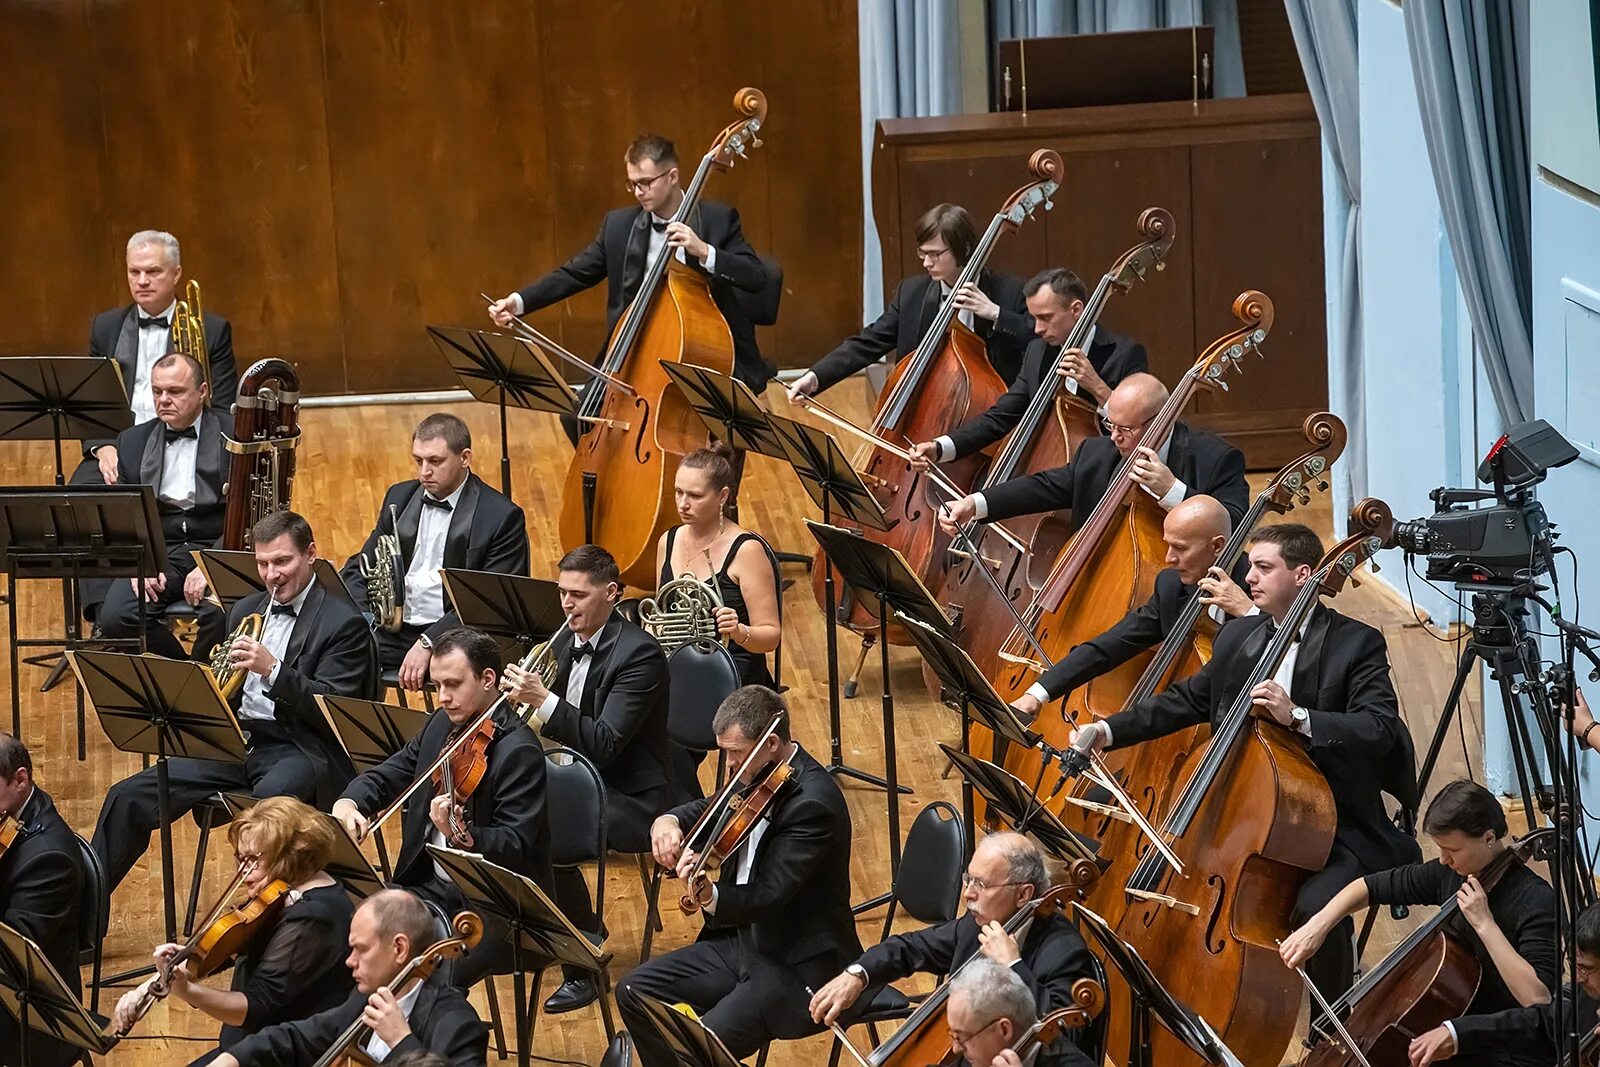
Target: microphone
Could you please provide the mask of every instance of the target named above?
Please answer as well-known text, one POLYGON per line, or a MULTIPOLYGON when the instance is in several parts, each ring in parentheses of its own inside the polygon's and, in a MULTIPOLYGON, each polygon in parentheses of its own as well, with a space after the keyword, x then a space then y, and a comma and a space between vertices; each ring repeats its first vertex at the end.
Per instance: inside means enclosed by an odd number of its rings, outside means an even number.
POLYGON ((1098 732, 1098 723, 1090 723, 1079 730, 1077 742, 1059 754, 1060 776, 1046 799, 1047 803, 1054 800, 1069 781, 1080 776, 1088 769, 1094 752, 1093 741, 1098 732))

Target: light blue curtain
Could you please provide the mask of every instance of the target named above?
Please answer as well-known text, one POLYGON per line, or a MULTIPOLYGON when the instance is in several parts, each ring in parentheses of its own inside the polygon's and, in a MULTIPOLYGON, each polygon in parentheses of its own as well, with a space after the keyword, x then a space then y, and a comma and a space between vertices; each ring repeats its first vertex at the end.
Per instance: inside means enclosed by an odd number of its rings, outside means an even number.
POLYGON ((1533 418, 1531 179, 1529 142, 1528 9, 1526 0, 1500 0, 1486 4, 1409 0, 1402 6, 1427 145, 1446 230, 1474 333, 1474 340, 1501 418, 1509 425, 1533 418))
POLYGON ((1205 25, 1214 26, 1214 96, 1237 97, 1247 94, 1239 35, 1237 0, 989 0, 993 40, 1205 25))
POLYGON ((957 0, 860 0, 858 7, 863 191, 864 209, 863 306, 866 322, 876 318, 883 308, 882 259, 872 205, 872 156, 874 127, 878 119, 946 115, 959 111, 961 98, 960 71, 961 63, 957 0))

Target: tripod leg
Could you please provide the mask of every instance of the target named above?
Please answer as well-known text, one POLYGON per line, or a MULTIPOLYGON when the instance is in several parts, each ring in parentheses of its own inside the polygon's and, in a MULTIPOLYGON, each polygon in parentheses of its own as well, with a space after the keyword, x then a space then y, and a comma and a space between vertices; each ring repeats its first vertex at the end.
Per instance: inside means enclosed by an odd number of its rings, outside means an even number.
POLYGON ((859 692, 859 680, 870 652, 876 640, 876 634, 869 632, 862 636, 858 657, 855 666, 845 683, 843 691, 846 698, 854 698, 859 692))
POLYGON ((1452 721, 1458 712, 1460 698, 1480 654, 1476 644, 1469 640, 1458 658, 1457 670, 1418 776, 1418 797, 1424 796, 1452 721))

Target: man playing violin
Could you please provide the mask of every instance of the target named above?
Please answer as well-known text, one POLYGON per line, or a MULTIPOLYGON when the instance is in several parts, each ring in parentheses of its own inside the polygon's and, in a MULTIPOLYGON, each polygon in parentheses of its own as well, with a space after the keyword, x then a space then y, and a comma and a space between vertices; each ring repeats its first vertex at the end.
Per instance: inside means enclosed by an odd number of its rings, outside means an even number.
MULTIPOLYGON (((1431 801, 1422 827, 1439 849, 1438 859, 1382 871, 1351 882, 1281 944, 1280 953, 1287 966, 1299 966, 1314 953, 1337 925, 1370 906, 1456 903, 1467 929, 1457 929, 1481 964, 1482 977, 1465 1015, 1482 1015, 1519 1007, 1535 1007, 1550 1001, 1560 958, 1555 935, 1555 896, 1552 887, 1526 865, 1511 859, 1500 878, 1486 889, 1480 878, 1506 851, 1507 818, 1499 802, 1486 788, 1464 779, 1448 783, 1431 801)), ((1503 1049, 1488 1057, 1464 1042, 1457 1063, 1527 1067, 1550 1062, 1526 1047, 1503 1049)), ((1456 1020, 1416 1039, 1412 1054, 1432 1053, 1456 1046, 1456 1020)))
POLYGON ((1104 407, 1109 436, 1086 438, 1071 461, 1063 466, 1012 479, 949 503, 938 511, 939 523, 952 535, 971 520, 989 522, 1061 509, 1070 509, 1070 528, 1074 533, 1091 515, 1124 460, 1132 459, 1130 476, 1168 512, 1189 497, 1200 494, 1213 496, 1225 506, 1232 522, 1240 522, 1250 503, 1242 452, 1220 437, 1178 421, 1164 441, 1145 440, 1147 429, 1169 399, 1167 388, 1151 374, 1139 373, 1128 376, 1112 391, 1104 407))
MULTIPOLYGON (((265 590, 235 602, 228 619, 235 631, 248 614, 264 616, 259 639, 241 633, 232 640, 227 655, 232 669, 246 673, 235 710, 247 744, 243 764, 188 758, 168 760, 169 817, 175 820, 221 791, 248 792, 259 798, 286 795, 319 805, 328 805, 355 770, 314 699, 318 693, 366 698, 377 694, 377 655, 370 631, 359 611, 342 594, 322 588, 313 575, 317 550, 309 523, 297 513, 285 511, 264 516, 252 529, 253 553, 265 590)), ((113 785, 102 806, 92 842, 104 868, 109 888, 114 889, 139 860, 160 820, 158 772, 153 766, 113 785)))
MULTIPOLYGON (((258 920, 247 945, 234 962, 232 982, 226 991, 193 980, 188 959, 170 967, 186 946, 165 943, 154 951, 157 965, 171 968, 165 991, 223 1023, 217 1046, 223 1052, 245 1037, 273 1024, 305 1018, 344 1003, 353 985, 342 958, 354 910, 349 894, 324 868, 333 857, 338 829, 322 814, 292 797, 270 797, 249 808, 229 825, 229 835, 243 880, 240 886, 249 901, 283 898, 272 918, 258 920)), ((126 1035, 143 1012, 147 996, 162 996, 160 976, 154 976, 121 997, 112 1015, 113 1030, 126 1035)), ((208 1062, 215 1053, 208 1053, 195 1062, 208 1062)))
MULTIPOLYGON (((925 272, 902 280, 880 318, 827 354, 788 388, 790 402, 799 405, 804 397, 815 396, 893 352, 896 360, 915 352, 977 247, 980 236, 969 213, 962 206, 946 203, 937 205, 924 214, 916 226, 917 253, 925 272)), ((954 298, 960 322, 983 337, 990 363, 1008 384, 1017 378, 1024 348, 1034 328, 1028 316, 1020 278, 986 268, 975 283, 966 283, 954 298)))
POLYGON ((948 462, 971 455, 1004 438, 1020 421, 1045 382, 1060 382, 1060 387, 1090 400, 1102 414, 1114 388, 1131 374, 1148 372, 1148 357, 1143 344, 1095 323, 1080 347, 1061 351, 1084 312, 1089 293, 1082 280, 1071 270, 1052 266, 1025 282, 1023 292, 1035 335, 1022 356, 1021 371, 993 407, 935 441, 917 443, 911 449, 915 465, 925 469, 935 462, 948 462))
POLYGON ((945 1011, 951 1052, 958 1056, 957 1067, 1093 1067, 1093 1061, 1068 1040, 1062 1039, 1043 1046, 1026 1036, 1039 1019, 1034 994, 1017 970, 992 959, 976 960, 953 979, 945 1011))
MULTIPOLYGON (((531 878, 549 893, 553 887, 546 803, 545 760, 537 738, 508 702, 501 701, 489 720, 493 733, 482 753, 483 773, 469 797, 448 795, 437 776, 421 782, 405 808, 400 852, 394 866, 393 881, 453 915, 465 905, 463 894, 423 847, 429 843, 475 853, 497 865, 531 878)), ((357 843, 367 835, 374 820, 431 769, 443 751, 498 702, 500 646, 487 634, 459 627, 442 634, 434 644, 429 669, 437 687, 437 709, 420 731, 387 761, 353 780, 331 810, 357 843)), ((455 981, 465 989, 487 973, 502 973, 511 961, 510 944, 491 927, 479 947, 453 966, 455 981)), ((468 775, 451 771, 454 781, 465 781, 468 775)))
POLYGON ((1036 900, 1050 888, 1045 859, 1035 844, 1020 834, 1005 832, 987 835, 975 850, 961 881, 967 912, 951 922, 885 938, 820 989, 810 1000, 812 1019, 830 1025, 845 1015, 867 989, 920 972, 951 975, 979 955, 1014 970, 1031 992, 1041 1014, 1071 1005, 1072 982, 1094 974, 1087 947, 1071 921, 1058 911, 1032 917, 1022 938, 1006 931, 1005 927, 1029 901, 1036 900))
MULTIPOLYGON (((717 742, 745 788, 762 781, 776 765, 787 763, 792 773, 744 842, 727 857, 714 884, 703 873, 683 886, 708 916, 697 942, 645 963, 628 974, 617 987, 616 1001, 646 1067, 672 1067, 674 1055, 643 1027, 640 995, 689 1004, 736 1058, 746 1058, 775 1038, 794 1039, 819 1031, 807 1011, 807 987, 820 985, 861 953, 850 906, 851 821, 842 793, 828 771, 790 738, 788 711, 782 697, 766 687, 744 686, 720 705, 712 721, 717 742)), ((697 854, 686 846, 686 835, 714 801, 703 799, 687 803, 658 818, 651 831, 655 860, 683 877, 699 868, 697 854)))
MULTIPOLYGON (((558 564, 561 605, 569 625, 551 641, 557 670, 548 689, 538 673, 507 665, 502 686, 514 703, 530 705, 542 736, 583 754, 597 768, 605 787, 607 848, 639 854, 650 850, 650 824, 672 805, 671 746, 667 731, 669 680, 666 659, 657 640, 613 609, 622 589, 616 560, 603 548, 585 544, 567 553, 558 564)), ((555 902, 578 929, 603 937, 582 872, 576 867, 560 867, 555 872, 555 902)), ((571 1011, 591 1003, 599 993, 590 973, 567 967, 562 984, 544 1003, 550 1014, 571 1011)))
MULTIPOLYGON (((34 783, 32 757, 23 742, 8 733, 0 732, 0 842, 10 839, 0 851, 0 923, 37 943, 75 996, 81 991, 78 954, 81 884, 84 877, 78 842, 58 811, 51 797, 34 783)), ((81 1050, 33 1031, 28 1040, 30 1061, 40 1067, 66 1067, 82 1058, 81 1050)), ((21 1063, 21 1036, 17 1019, 0 1007, 0 1064, 21 1063)))
POLYGON ((439 923, 420 898, 404 890, 387 889, 365 899, 350 922, 347 964, 357 989, 337 1006, 301 1020, 273 1025, 239 1042, 232 1050, 209 1061, 211 1067, 294 1067, 315 1062, 358 1020, 370 1031, 357 1047, 376 1063, 391 1062, 412 1052, 433 1051, 453 1067, 482 1067, 487 1057, 488 1031, 460 989, 435 974, 396 994, 389 986, 415 957, 440 940, 439 923))

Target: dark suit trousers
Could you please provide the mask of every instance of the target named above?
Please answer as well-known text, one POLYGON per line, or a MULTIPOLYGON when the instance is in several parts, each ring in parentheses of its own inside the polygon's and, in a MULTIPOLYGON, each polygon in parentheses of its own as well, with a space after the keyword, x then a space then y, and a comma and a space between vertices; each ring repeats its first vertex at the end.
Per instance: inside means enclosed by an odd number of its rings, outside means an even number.
MULTIPOLYGON (((181 644, 162 621, 162 612, 170 605, 183 599, 183 582, 195 566, 190 550, 204 546, 187 543, 169 548, 169 559, 164 570, 166 585, 154 601, 146 602, 144 612, 146 646, 149 651, 173 659, 188 658, 181 644)), ((109 582, 98 617, 104 636, 125 638, 136 637, 139 632, 139 604, 130 579, 114 579, 109 582)), ((226 616, 214 605, 204 601, 196 608, 198 629, 194 649, 194 658, 203 662, 208 658, 214 646, 227 635, 226 616)))
POLYGON ((380 672, 398 669, 406 656, 426 627, 403 624, 398 632, 392 632, 379 628, 373 629, 379 652, 380 672))
MULTIPOLYGON (((1356 961, 1354 943, 1354 922, 1348 918, 1332 929, 1322 947, 1304 964, 1307 975, 1330 1004, 1346 993, 1353 986, 1356 961)), ((1324 869, 1303 882, 1291 918, 1291 928, 1297 929, 1312 917, 1346 886, 1369 872, 1353 853, 1336 841, 1324 869)), ((1312 1004, 1312 1027, 1318 1026, 1323 1018, 1320 1008, 1312 1004)))
MULTIPOLYGON (((220 791, 247 792, 259 799, 285 794, 313 804, 318 780, 310 762, 274 724, 265 728, 246 722, 253 740, 243 765, 217 761, 180 758, 169 759, 169 816, 175 821, 220 791)), ((151 833, 160 827, 157 769, 153 766, 115 784, 108 793, 100 813, 91 843, 107 875, 109 888, 114 890, 147 849, 151 833)))
POLYGON ((641 993, 672 1004, 687 1002, 737 1059, 745 1059, 775 1039, 797 1039, 822 1031, 809 1017, 807 986, 818 988, 834 975, 827 954, 795 966, 779 966, 764 960, 746 960, 736 936, 726 935, 703 940, 649 961, 629 973, 616 988, 616 999, 625 1026, 634 1036, 640 1061, 646 1067, 673 1067, 675 1060, 669 1048, 649 1035, 642 1020, 641 993))

